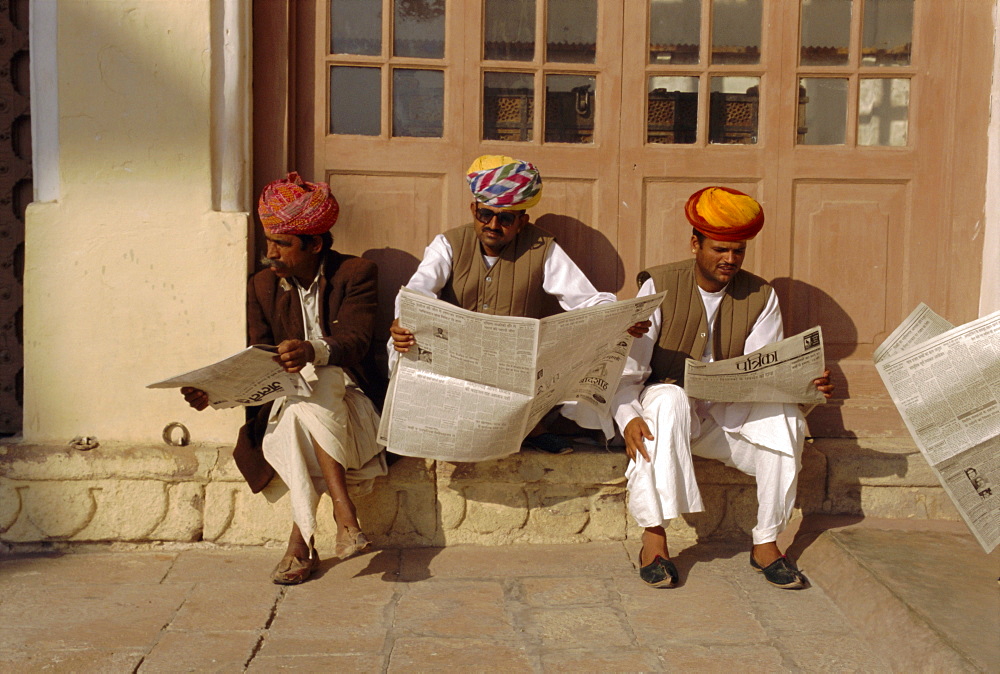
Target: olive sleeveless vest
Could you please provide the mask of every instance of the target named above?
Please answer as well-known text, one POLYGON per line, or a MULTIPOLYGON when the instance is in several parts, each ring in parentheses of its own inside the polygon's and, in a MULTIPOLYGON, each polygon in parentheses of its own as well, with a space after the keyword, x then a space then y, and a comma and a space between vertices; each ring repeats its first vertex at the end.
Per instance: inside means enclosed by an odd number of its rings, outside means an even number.
POLYGON ((529 222, 514 240, 506 246, 493 266, 487 270, 473 224, 469 224, 445 232, 444 236, 452 248, 452 275, 442 289, 440 298, 468 310, 495 315, 542 318, 562 311, 556 299, 543 291, 544 264, 549 248, 555 241, 554 236, 529 222))
MULTIPOLYGON (((668 293, 661 305, 662 321, 659 337, 651 358, 652 373, 647 382, 656 383, 671 379, 683 387, 685 358, 700 360, 706 346, 708 330, 704 306, 695 279, 695 264, 692 259, 651 268, 639 273, 637 280, 640 286, 649 278, 653 279, 657 293, 667 289, 668 293)), ((715 317, 712 350, 714 360, 722 360, 743 354, 746 338, 774 290, 764 279, 740 269, 727 286, 715 317)))

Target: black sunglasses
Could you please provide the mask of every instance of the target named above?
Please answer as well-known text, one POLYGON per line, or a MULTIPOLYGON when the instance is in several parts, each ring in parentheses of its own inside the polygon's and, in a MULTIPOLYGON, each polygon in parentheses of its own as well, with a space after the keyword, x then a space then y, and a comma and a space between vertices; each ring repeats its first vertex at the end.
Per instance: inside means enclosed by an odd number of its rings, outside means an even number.
POLYGON ((496 212, 485 208, 478 208, 475 212, 475 216, 478 221, 483 224, 487 224, 495 217, 499 225, 504 228, 512 227, 524 211, 513 212, 509 211, 496 212))

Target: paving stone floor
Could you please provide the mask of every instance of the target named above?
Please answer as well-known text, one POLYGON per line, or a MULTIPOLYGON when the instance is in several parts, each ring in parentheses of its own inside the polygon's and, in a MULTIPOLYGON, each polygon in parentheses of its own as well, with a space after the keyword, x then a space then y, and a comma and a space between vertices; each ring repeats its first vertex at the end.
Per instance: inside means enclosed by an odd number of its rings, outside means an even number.
POLYGON ((324 672, 500 671, 509 672, 614 671, 889 671, 886 663, 818 586, 795 592, 770 587, 748 564, 746 550, 727 545, 700 544, 674 553, 683 584, 678 588, 654 591, 637 580, 634 544, 592 543, 580 545, 383 549, 344 562, 324 561, 318 574, 304 585, 284 588, 271 583, 268 575, 282 552, 274 549, 111 551, 11 555, 0 559, 0 671, 157 672, 264 672, 283 669, 324 672))

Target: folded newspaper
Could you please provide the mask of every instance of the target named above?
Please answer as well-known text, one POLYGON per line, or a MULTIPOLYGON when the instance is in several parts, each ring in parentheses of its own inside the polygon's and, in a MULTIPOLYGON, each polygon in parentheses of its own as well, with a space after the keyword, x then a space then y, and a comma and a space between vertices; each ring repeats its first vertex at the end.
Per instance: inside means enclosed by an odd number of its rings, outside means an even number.
POLYGON ((413 331, 417 345, 399 358, 393 373, 379 429, 379 442, 396 454, 451 461, 472 462, 503 457, 518 452, 523 438, 547 412, 560 402, 574 400, 605 413, 620 378, 632 340, 625 330, 632 325, 648 318, 662 301, 665 293, 570 311, 542 319, 496 316, 472 312, 403 288, 400 300, 400 324, 413 331))
POLYGON ((1000 540, 1000 311, 954 328, 922 302, 885 341, 874 354, 876 367, 919 450, 928 462, 970 529, 986 552, 992 551, 1000 540))
POLYGON ((203 390, 208 394, 211 407, 221 409, 244 405, 260 405, 286 395, 310 396, 312 391, 309 379, 314 367, 310 363, 298 373, 288 373, 273 358, 277 351, 277 347, 266 345, 254 345, 213 364, 148 385, 147 388, 173 388, 189 386, 203 390))
POLYGON ((770 344, 747 355, 708 363, 691 359, 686 359, 684 389, 690 397, 719 402, 765 402, 823 404, 827 398, 812 384, 813 380, 821 376, 826 368, 821 327, 817 326, 776 343, 770 344))

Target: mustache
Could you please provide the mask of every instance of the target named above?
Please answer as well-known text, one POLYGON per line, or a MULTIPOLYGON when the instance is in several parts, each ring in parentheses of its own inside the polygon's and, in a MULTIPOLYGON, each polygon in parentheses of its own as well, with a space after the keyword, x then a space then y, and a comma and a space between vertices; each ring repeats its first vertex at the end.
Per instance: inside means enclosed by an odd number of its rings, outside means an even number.
POLYGON ((278 260, 273 260, 266 257, 262 256, 259 261, 260 264, 266 268, 281 269, 287 269, 288 265, 278 260))

